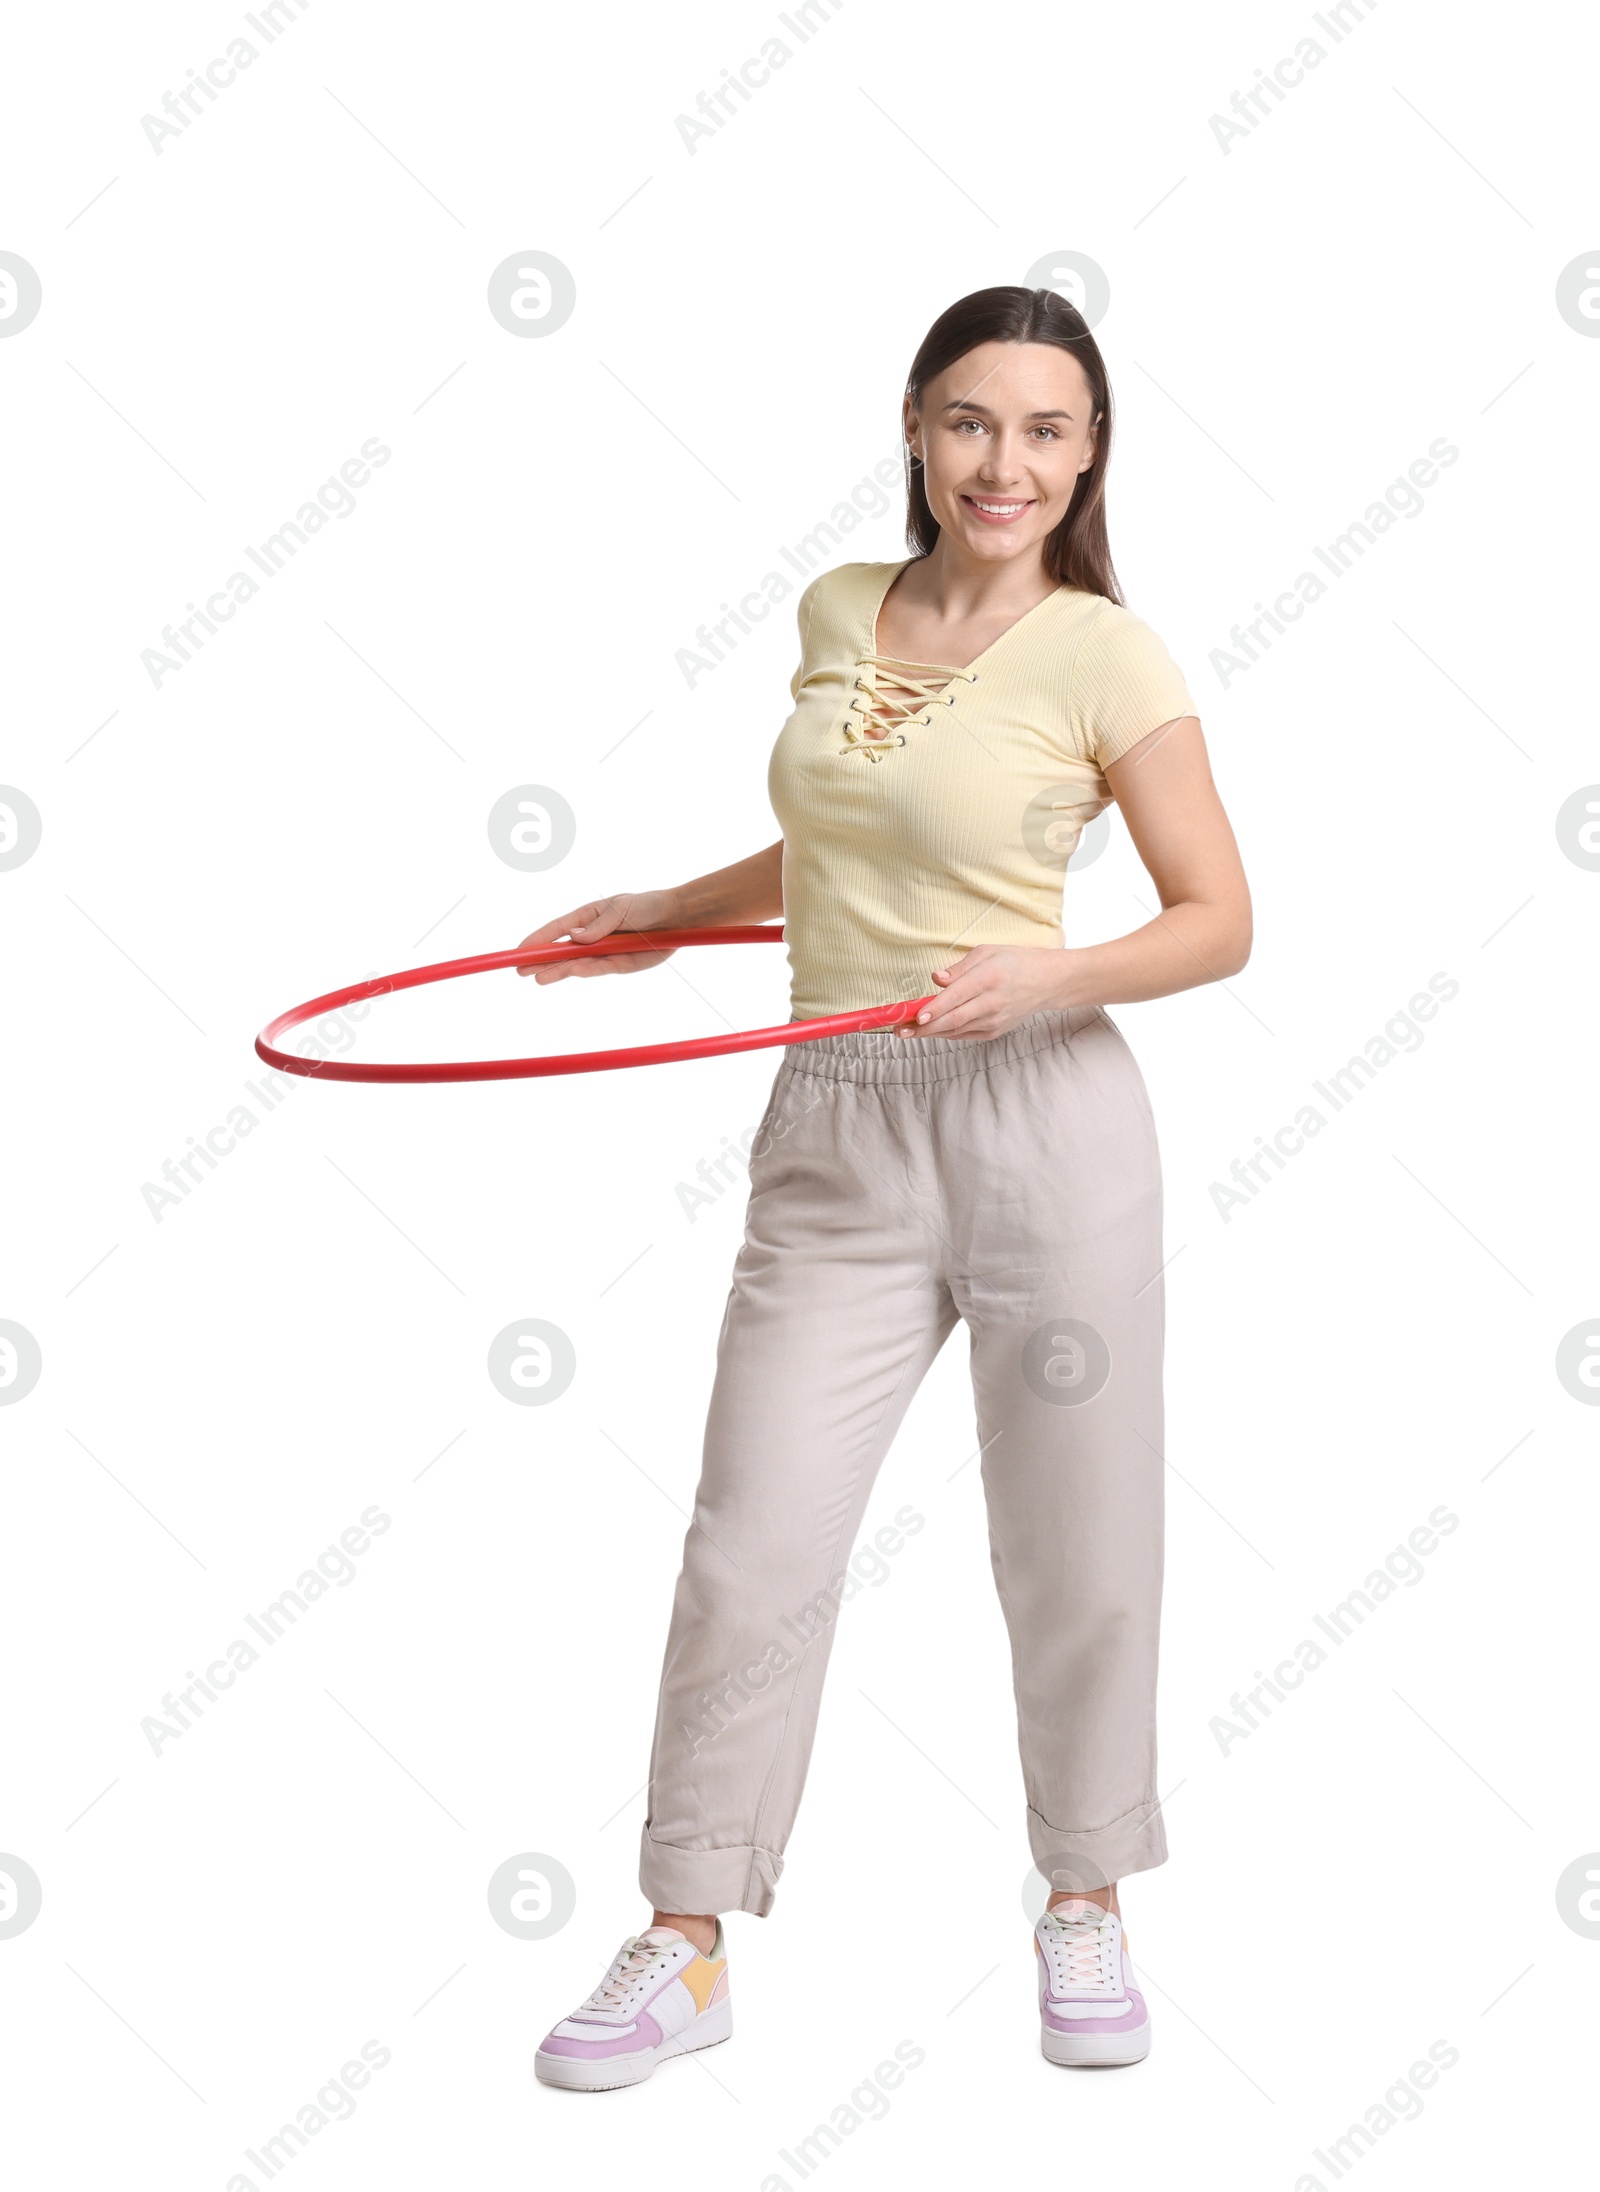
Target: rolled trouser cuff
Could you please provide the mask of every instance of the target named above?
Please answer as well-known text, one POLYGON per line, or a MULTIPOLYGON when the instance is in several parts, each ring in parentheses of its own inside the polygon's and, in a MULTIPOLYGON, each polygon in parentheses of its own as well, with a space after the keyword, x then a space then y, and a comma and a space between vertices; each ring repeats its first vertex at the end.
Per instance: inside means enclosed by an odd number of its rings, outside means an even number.
POLYGON ((1098 1829, 1074 1830, 1054 1826, 1032 1807, 1028 1813, 1029 1840, 1036 1866, 1054 1890, 1109 1885, 1130 1874, 1158 1866, 1167 1860, 1167 1845, 1159 1800, 1152 1799, 1107 1825, 1098 1829))
POLYGON ((641 1833, 640 1887, 654 1909, 681 1914, 719 1914, 737 1909, 765 1917, 770 1912, 784 1861, 778 1852, 758 1845, 726 1846, 699 1850, 653 1839, 647 1823, 641 1833))

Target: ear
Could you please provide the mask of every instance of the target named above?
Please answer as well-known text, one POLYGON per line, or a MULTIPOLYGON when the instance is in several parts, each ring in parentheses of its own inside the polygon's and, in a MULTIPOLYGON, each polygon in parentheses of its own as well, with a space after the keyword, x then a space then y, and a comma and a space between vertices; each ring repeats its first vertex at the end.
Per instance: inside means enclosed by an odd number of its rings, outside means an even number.
POLYGON ((908 392, 903 399, 902 414, 903 438, 911 457, 920 461, 926 455, 921 446, 921 422, 913 397, 908 392))

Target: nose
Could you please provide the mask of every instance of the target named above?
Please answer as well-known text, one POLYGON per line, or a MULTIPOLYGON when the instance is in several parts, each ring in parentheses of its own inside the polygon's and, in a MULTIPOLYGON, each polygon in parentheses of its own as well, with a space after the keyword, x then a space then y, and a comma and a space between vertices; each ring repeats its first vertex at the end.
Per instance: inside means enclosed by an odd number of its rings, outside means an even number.
POLYGON ((1019 480, 1022 475, 1021 447, 1017 437, 1005 429, 997 431, 980 468, 980 477, 997 486, 1006 486, 1019 480))

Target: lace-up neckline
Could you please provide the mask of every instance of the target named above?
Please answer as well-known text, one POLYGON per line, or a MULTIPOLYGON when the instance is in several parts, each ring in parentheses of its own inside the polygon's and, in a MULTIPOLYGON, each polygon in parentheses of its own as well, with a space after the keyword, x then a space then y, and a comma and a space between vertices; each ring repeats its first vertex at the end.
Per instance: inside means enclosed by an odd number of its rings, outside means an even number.
POLYGON ((885 654, 867 653, 858 662, 854 690, 844 721, 845 753, 862 752, 875 763, 885 752, 906 745, 905 730, 913 725, 929 726, 935 706, 954 706, 956 695, 948 689, 958 682, 977 683, 977 671, 946 666, 909 663, 885 654))

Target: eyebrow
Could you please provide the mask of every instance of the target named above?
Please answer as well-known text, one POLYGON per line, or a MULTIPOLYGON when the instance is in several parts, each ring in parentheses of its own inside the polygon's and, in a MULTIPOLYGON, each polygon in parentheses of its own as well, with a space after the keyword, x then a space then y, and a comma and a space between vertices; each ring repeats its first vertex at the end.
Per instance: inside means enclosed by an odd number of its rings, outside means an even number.
MULTIPOLYGON (((986 406, 969 399, 957 399, 941 407, 945 411, 966 410, 978 412, 987 417, 994 416, 986 406)), ((1025 415, 1031 419, 1061 419, 1070 421, 1073 415, 1064 409, 1034 411, 1025 415)))

